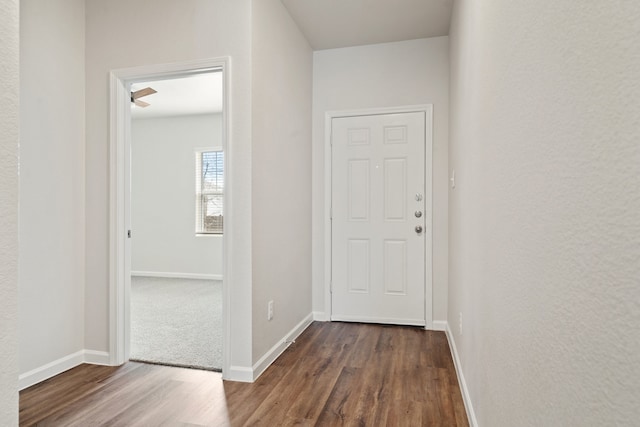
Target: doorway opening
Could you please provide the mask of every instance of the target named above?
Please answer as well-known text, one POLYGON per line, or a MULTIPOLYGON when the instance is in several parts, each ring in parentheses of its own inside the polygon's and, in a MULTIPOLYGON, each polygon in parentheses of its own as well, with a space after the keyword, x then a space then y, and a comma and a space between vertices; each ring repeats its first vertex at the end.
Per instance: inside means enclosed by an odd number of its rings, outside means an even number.
POLYGON ((228 368, 229 329, 228 296, 225 274, 227 241, 224 237, 225 199, 227 195, 226 178, 229 174, 226 161, 228 118, 227 86, 228 58, 184 63, 145 66, 111 72, 111 195, 110 363, 118 366, 130 359, 148 362, 213 370, 225 372, 228 368))
POLYGON ((131 228, 130 359, 143 362, 222 371, 222 300, 224 217, 224 150, 222 142, 222 73, 218 69, 190 75, 132 83, 131 88, 131 228))

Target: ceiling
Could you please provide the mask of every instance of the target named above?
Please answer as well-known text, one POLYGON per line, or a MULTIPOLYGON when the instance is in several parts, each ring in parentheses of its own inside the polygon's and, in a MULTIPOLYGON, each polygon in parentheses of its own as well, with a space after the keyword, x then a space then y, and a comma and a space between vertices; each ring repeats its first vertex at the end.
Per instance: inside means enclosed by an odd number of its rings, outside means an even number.
MULTIPOLYGON (((453 0, 281 0, 284 5, 314 50, 338 48, 400 41, 448 35, 453 0)), ((218 72, 209 72, 185 77, 143 82, 132 84, 132 91, 148 87, 155 89, 157 93, 141 98, 151 106, 144 108, 131 106, 133 119, 196 114, 217 113, 222 112, 222 74, 218 72)))
POLYGON ((453 0, 281 0, 306 37, 313 49, 317 50, 392 42, 448 35, 453 0))
POLYGON ((144 97, 139 100, 150 103, 149 107, 142 108, 132 105, 131 113, 133 119, 212 113, 218 113, 222 111, 222 72, 208 72, 177 78, 140 82, 131 85, 132 92, 146 87, 151 87, 158 92, 144 97))

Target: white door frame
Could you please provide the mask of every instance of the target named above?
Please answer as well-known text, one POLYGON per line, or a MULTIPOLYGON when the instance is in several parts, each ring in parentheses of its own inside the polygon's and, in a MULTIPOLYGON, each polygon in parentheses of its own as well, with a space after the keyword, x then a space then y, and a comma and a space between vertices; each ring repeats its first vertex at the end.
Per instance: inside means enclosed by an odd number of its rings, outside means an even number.
MULTIPOLYGON (((110 142, 110 231, 109 286, 109 352, 111 365, 121 365, 129 359, 130 341, 130 318, 129 313, 130 299, 131 245, 127 235, 130 225, 131 116, 130 111, 130 84, 141 81, 168 78, 209 71, 220 70, 223 74, 223 94, 222 145, 227 159, 231 113, 229 108, 230 90, 230 58, 225 57, 176 63, 150 65, 110 71, 110 142)), ((223 238, 223 282, 222 286, 223 304, 223 375, 229 371, 230 331, 229 300, 230 296, 225 272, 228 271, 231 257, 227 256, 230 245, 227 238, 223 238)), ((225 167, 225 196, 229 196, 231 188, 229 170, 225 167)), ((225 202, 224 207, 224 216, 231 215, 225 202)))
POLYGON ((433 167, 432 163, 433 155, 433 104, 407 106, 339 111, 330 111, 325 113, 325 133, 324 174, 325 178, 324 185, 324 227, 325 231, 324 240, 325 244, 324 257, 324 284, 325 312, 329 320, 331 319, 332 307, 331 282, 332 270, 332 230, 331 217, 332 195, 332 159, 331 146, 332 118, 401 113, 425 112, 425 200, 430 201, 430 211, 425 210, 425 230, 428 231, 429 238, 425 240, 425 329, 433 329, 433 267, 433 250, 432 246, 433 238, 433 180, 432 173, 433 167))

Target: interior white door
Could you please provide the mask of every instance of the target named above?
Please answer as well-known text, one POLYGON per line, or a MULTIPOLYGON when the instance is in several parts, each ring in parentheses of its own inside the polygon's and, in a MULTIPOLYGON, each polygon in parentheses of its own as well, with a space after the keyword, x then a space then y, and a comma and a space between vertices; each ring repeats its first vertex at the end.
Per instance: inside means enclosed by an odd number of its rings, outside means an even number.
POLYGON ((332 179, 331 225, 332 229, 332 270, 331 274, 332 320, 414 325, 425 325, 425 244, 430 244, 430 229, 424 225, 431 212, 431 201, 425 198, 425 112, 411 112, 405 113, 333 118, 331 123, 332 179))

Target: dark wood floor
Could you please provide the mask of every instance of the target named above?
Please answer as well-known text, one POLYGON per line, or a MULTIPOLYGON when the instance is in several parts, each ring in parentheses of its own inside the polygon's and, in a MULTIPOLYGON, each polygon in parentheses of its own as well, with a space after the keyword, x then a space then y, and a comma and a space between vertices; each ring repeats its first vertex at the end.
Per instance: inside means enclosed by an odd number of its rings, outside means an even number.
POLYGON ((121 367, 83 365, 20 392, 20 425, 63 426, 195 426, 287 426, 291 425, 318 426, 468 426, 462 399, 445 334, 409 327, 332 323, 313 323, 296 341, 254 384, 223 381, 218 373, 129 362, 121 367))

